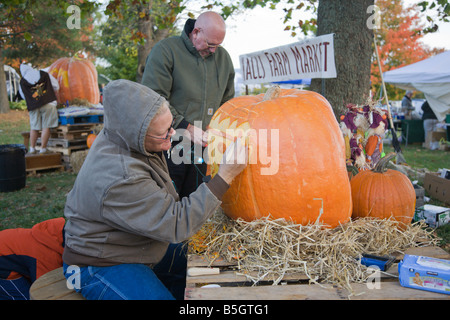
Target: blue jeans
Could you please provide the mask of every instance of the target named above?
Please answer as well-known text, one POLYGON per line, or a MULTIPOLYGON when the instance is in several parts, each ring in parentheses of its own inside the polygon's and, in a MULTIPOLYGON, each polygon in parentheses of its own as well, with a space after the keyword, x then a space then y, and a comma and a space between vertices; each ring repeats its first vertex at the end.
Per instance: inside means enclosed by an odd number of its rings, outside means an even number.
POLYGON ((166 254, 160 262, 152 268, 142 264, 122 264, 106 267, 100 267, 90 266, 78 268, 79 272, 79 288, 74 280, 76 276, 72 268, 65 264, 63 266, 65 276, 74 286, 76 291, 81 293, 87 300, 164 300, 183 299, 185 286, 187 261, 186 256, 186 250, 187 246, 183 244, 171 244, 168 249, 166 254))

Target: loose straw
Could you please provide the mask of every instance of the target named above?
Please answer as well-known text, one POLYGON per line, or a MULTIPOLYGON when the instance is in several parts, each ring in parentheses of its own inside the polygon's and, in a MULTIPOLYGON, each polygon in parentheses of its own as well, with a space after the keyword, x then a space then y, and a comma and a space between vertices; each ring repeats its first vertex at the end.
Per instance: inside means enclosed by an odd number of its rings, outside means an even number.
POLYGON ((364 283, 373 272, 358 262, 363 253, 381 255, 404 253, 406 248, 437 245, 439 239, 434 236, 433 231, 427 228, 424 222, 413 223, 405 228, 398 228, 398 222, 388 219, 362 218, 331 229, 317 223, 304 226, 281 219, 274 220, 268 217, 250 222, 242 220, 231 220, 219 210, 189 242, 190 251, 209 259, 211 265, 219 256, 228 261, 235 261, 239 272, 256 284, 261 281, 273 281, 274 285, 279 284, 285 275, 292 273, 301 273, 307 276, 311 283, 328 283, 342 287, 352 292, 351 283, 364 283))

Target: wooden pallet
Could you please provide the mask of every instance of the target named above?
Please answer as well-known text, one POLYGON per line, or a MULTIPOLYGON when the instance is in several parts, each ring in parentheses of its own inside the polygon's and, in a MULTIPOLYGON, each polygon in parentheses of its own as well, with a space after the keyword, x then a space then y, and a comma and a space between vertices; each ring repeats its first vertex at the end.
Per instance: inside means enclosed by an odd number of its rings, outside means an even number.
POLYGON ((52 129, 52 130, 64 135, 64 134, 68 134, 73 133, 79 131, 84 132, 88 132, 88 133, 94 129, 99 124, 93 123, 89 124, 76 124, 60 125, 56 128, 52 129))
MULTIPOLYGON (((81 143, 82 141, 86 142, 87 137, 94 129, 98 124, 76 124, 72 125, 59 125, 58 127, 50 129, 50 144, 56 144, 52 146, 59 147, 68 147, 71 145, 81 143)), ((29 144, 30 134, 29 132, 20 132, 24 139, 24 145, 28 148, 29 144)), ((37 141, 39 145, 41 142, 40 138, 37 141)), ((41 136, 42 132, 40 130, 39 137, 41 136)))
POLYGON ((44 155, 36 154, 26 154, 25 158, 26 162, 26 172, 29 173, 35 174, 39 171, 47 170, 52 169, 63 170, 64 166, 62 165, 61 158, 61 153, 52 153, 50 154, 42 154, 44 155))
MULTIPOLYGON (((347 290, 328 284, 309 284, 309 279, 302 273, 285 275, 280 285, 264 284, 253 286, 246 277, 233 270, 236 266, 232 263, 219 259, 210 267, 220 269, 219 274, 196 276, 187 276, 186 281, 185 300, 192 300, 310 300, 398 300, 421 299, 444 300, 450 300, 450 295, 402 287, 398 280, 398 263, 404 256, 398 256, 396 261, 387 272, 393 276, 382 274, 379 288, 371 288, 366 284, 355 283, 351 285, 353 294, 347 290), (221 287, 203 287, 214 284, 221 287)), ((424 247, 407 249, 407 254, 428 256, 443 259, 450 259, 450 254, 438 247, 424 247)), ((209 262, 198 255, 188 255, 188 268, 205 268, 209 266, 209 262)))
POLYGON ((82 139, 86 140, 88 135, 91 131, 90 129, 86 130, 78 130, 64 131, 56 129, 52 129, 54 130, 51 130, 51 138, 58 139, 65 139, 69 140, 82 139))
MULTIPOLYGON (((78 146, 83 146, 81 147, 87 148, 86 139, 76 139, 72 140, 60 138, 49 138, 47 145, 47 147, 55 147, 66 148, 78 146)), ((37 138, 37 146, 41 146, 41 138, 37 138)))
MULTIPOLYGON (((87 136, 100 125, 97 123, 77 123, 71 124, 60 125, 56 128, 52 128, 50 131, 51 135, 47 145, 47 149, 54 153, 62 154, 62 164, 60 163, 62 169, 71 170, 72 168, 70 161, 71 157, 74 152, 87 150, 87 136)), ((24 144, 28 149, 30 136, 29 132, 21 132, 24 139, 24 144)), ((36 150, 41 150, 41 138, 38 138, 36 146, 36 150)), ((29 171, 33 171, 55 168, 57 167, 43 167, 42 168, 29 171)), ((39 136, 42 135, 40 131, 39 136)))
MULTIPOLYGON (((87 149, 87 145, 79 145, 77 146, 71 146, 66 148, 64 147, 48 147, 47 149, 55 153, 60 153, 63 155, 70 156, 73 152, 87 149)), ((37 145, 36 150, 40 150, 40 146, 38 146, 37 145)))
POLYGON ((59 123, 62 125, 84 124, 89 123, 103 123, 103 115, 82 115, 78 116, 59 116, 59 123))
MULTIPOLYGON (((76 140, 56 139, 49 139, 47 146, 47 149, 52 152, 57 153, 61 153, 62 155, 69 156, 75 151, 84 150, 88 148, 86 142, 86 140, 76 140)), ((40 150, 41 149, 40 140, 39 138, 36 146, 36 150, 40 150)))
MULTIPOLYGON (((61 153, 62 155, 69 156, 76 151, 88 149, 86 140, 85 138, 72 140, 60 138, 50 138, 47 144, 47 149, 55 153, 61 153)), ((41 149, 41 140, 39 137, 36 144, 36 149, 39 150, 41 149)))

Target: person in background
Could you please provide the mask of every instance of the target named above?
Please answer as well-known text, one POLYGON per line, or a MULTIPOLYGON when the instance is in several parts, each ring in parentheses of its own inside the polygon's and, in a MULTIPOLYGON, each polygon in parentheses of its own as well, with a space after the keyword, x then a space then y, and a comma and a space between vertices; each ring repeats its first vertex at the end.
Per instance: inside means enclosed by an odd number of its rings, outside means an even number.
MULTIPOLYGON (((235 73, 232 61, 227 51, 219 45, 225 40, 226 26, 222 17, 217 13, 209 11, 201 14, 196 20, 188 19, 185 24, 182 34, 162 40, 153 47, 147 59, 146 65, 141 83, 159 93, 169 101, 172 113, 175 119, 174 127, 183 131, 192 142, 205 147, 207 142, 206 128, 216 110, 223 104, 234 96, 234 81, 235 73)), ((178 164, 170 154, 166 154, 170 174, 181 197, 187 196, 193 192, 201 182, 207 167, 205 162, 196 158, 178 164)), ((174 137, 173 150, 182 157, 189 157, 190 152, 195 147, 191 144, 179 143, 182 138, 174 137)))
POLYGON ((436 125, 438 122, 436 115, 429 105, 428 101, 425 101, 421 107, 421 108, 423 112, 422 117, 424 129, 425 139, 425 143, 427 140, 427 138, 430 133, 435 130, 436 125))
POLYGON ((407 90, 409 91, 406 91, 405 95, 402 100, 401 105, 401 112, 403 112, 406 118, 411 120, 412 112, 414 109, 412 102, 413 91, 407 90))
POLYGON ((54 128, 58 126, 58 115, 56 107, 56 98, 55 91, 59 91, 59 85, 56 79, 48 73, 42 70, 37 70, 26 64, 21 64, 20 69, 22 77, 20 84, 19 91, 22 97, 26 102, 30 117, 30 143, 29 154, 36 154, 36 145, 40 130, 42 131, 41 138, 41 147, 40 154, 50 153, 47 149, 47 144, 50 137, 50 128, 54 128))
POLYGON ((65 221, 62 217, 44 221, 34 225, 32 228, 22 228, 8 229, 0 231, 0 300, 29 300, 29 291, 33 282, 46 273, 58 268, 62 267, 62 256, 64 244, 64 227, 65 221))
POLYGON ((105 86, 105 85, 103 82, 102 85, 101 83, 99 87, 100 99, 100 103, 104 102, 103 101, 103 90, 105 86))
POLYGON ((173 185, 163 153, 171 148, 171 137, 175 134, 172 115, 166 100, 148 87, 128 80, 114 80, 104 88, 104 127, 95 140, 67 198, 65 209, 66 225, 65 229, 66 243, 63 255, 64 273, 68 280, 73 279, 75 289, 88 299, 140 299, 183 299, 185 286, 187 261, 185 240, 194 235, 221 204, 221 199, 232 181, 246 166, 248 155, 247 148, 238 141, 228 148, 218 172, 209 182, 203 183, 188 197, 179 197, 173 185), (228 159, 236 159, 235 154, 239 160, 235 164, 229 163, 228 159))

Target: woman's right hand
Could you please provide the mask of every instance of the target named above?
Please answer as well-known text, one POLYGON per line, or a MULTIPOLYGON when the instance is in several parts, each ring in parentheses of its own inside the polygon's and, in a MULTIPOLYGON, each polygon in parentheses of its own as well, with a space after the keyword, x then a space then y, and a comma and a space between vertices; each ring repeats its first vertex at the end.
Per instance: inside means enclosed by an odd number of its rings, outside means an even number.
POLYGON ((237 138, 234 142, 230 144, 223 155, 222 162, 219 167, 218 174, 230 185, 233 179, 240 173, 244 170, 248 163, 248 146, 242 143, 242 138, 237 138))

